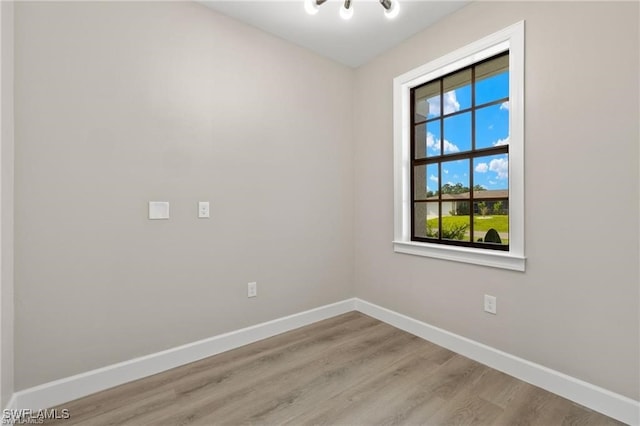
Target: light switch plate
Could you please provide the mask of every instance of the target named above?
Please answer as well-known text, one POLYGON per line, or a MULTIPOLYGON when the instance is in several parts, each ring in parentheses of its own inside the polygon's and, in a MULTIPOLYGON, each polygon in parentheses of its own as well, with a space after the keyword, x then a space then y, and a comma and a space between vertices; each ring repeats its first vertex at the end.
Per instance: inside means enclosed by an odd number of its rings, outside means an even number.
POLYGON ((210 216, 210 207, 209 202, 205 201, 200 201, 198 204, 198 218, 209 218, 210 216))
POLYGON ((252 282, 248 283, 248 295, 247 293, 248 298, 258 297, 257 296, 257 282, 252 282))
POLYGON ((169 202, 163 201, 149 201, 149 219, 169 219, 169 202))

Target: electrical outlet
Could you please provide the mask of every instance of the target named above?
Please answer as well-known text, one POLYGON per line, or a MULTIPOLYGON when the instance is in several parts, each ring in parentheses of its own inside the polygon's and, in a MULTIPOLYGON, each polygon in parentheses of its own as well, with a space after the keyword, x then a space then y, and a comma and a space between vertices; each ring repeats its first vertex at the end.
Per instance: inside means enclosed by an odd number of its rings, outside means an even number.
POLYGON ((484 296, 484 311, 493 314, 497 314, 497 300, 495 296, 485 295, 484 296))
POLYGON ((257 282, 249 282, 248 285, 247 297, 250 298, 257 297, 257 282))

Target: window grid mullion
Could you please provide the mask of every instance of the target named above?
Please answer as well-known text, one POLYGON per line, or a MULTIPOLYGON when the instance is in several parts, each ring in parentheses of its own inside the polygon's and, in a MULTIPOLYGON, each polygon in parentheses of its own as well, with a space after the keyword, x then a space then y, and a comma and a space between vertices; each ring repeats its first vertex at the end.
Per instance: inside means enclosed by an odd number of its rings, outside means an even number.
MULTIPOLYGON (((442 215, 442 183, 442 161, 438 161, 438 239, 441 243, 443 239, 442 215)), ((444 141, 445 137, 444 132, 444 78, 440 78, 440 148, 440 159, 444 154, 444 141)))
MULTIPOLYGON (((415 162, 415 126, 413 126, 411 130, 410 139, 410 157, 411 161, 410 174, 410 212, 410 235, 414 238, 416 238, 415 227, 415 180, 414 178, 416 165, 415 162)), ((411 121, 415 122, 415 89, 410 91, 410 113, 411 121)))
POLYGON ((448 154, 445 156, 440 156, 417 159, 412 160, 414 165, 419 165, 436 164, 442 162, 454 161, 464 159, 481 157, 508 153, 508 146, 506 145, 496 147, 486 148, 474 151, 469 151, 453 154, 448 154))
MULTIPOLYGON (((509 100, 509 96, 498 99, 479 105, 475 109, 479 109, 499 104, 509 100)), ((442 114, 442 118, 448 118, 470 112, 474 110, 473 106, 468 108, 463 109, 447 114, 442 114)), ((414 126, 431 123, 435 122, 440 120, 440 116, 436 118, 428 119, 414 122, 414 126)))
MULTIPOLYGON (((476 150, 476 116, 475 93, 475 72, 476 68, 474 65, 471 69, 471 127, 472 125, 471 134, 471 150, 474 154, 476 150)), ((469 163, 469 177, 470 191, 469 210, 470 232, 470 241, 474 244, 474 218, 475 214, 474 209, 474 175, 473 173, 474 169, 473 165, 475 157, 471 157, 469 163)))

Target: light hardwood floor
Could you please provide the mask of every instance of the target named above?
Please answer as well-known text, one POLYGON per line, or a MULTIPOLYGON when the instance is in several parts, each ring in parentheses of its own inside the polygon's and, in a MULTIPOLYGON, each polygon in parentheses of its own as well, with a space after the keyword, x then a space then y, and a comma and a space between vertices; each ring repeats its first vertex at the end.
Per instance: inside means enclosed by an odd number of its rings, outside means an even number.
POLYGON ((71 419, 46 423, 68 425, 237 425, 241 424, 332 425, 389 425, 393 424, 432 425, 615 425, 622 424, 607 417, 357 312, 352 312, 215 356, 89 396, 57 407, 69 409, 71 419))

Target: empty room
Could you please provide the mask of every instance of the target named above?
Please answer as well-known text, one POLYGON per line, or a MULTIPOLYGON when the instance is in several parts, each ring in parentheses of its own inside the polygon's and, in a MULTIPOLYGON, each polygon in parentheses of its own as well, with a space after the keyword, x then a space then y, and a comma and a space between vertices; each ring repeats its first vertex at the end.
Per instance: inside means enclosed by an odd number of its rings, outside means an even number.
POLYGON ((116 425, 315 424, 338 425, 640 425, 640 3, 636 1, 413 1, 409 0, 169 1, 4 1, 0 1, 0 397, 3 424, 116 425))

